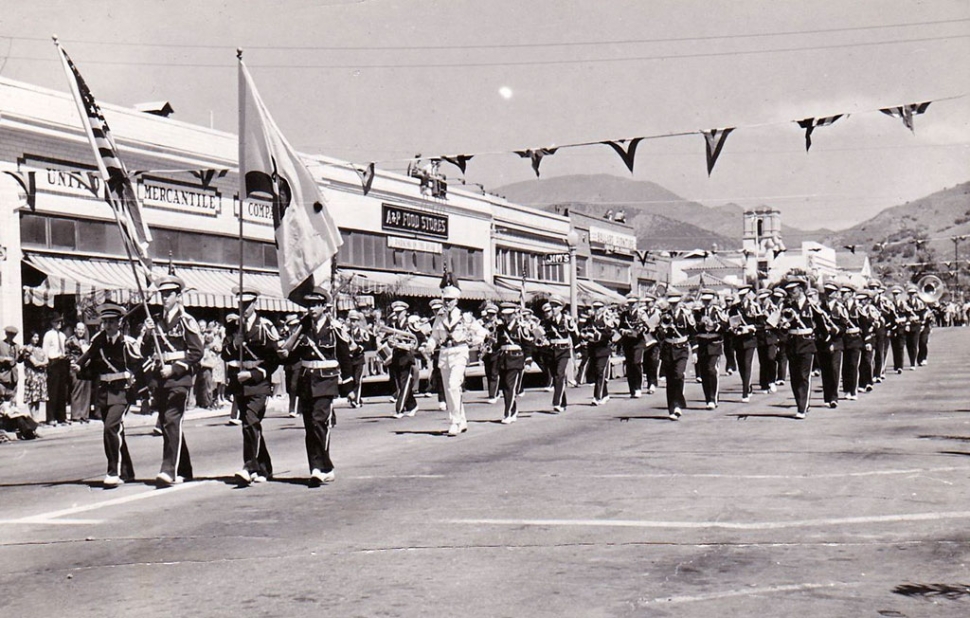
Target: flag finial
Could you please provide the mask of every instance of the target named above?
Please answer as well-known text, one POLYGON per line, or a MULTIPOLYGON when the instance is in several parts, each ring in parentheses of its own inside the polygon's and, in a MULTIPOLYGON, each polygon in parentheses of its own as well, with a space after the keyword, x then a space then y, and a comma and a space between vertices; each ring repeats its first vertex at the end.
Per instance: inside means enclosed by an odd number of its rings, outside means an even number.
POLYGON ((55 34, 54 35, 53 33, 52 38, 55 43, 58 43, 58 36, 55 34))
POLYGON ((242 48, 237 48, 236 51, 237 59, 242 60, 243 50, 242 48))

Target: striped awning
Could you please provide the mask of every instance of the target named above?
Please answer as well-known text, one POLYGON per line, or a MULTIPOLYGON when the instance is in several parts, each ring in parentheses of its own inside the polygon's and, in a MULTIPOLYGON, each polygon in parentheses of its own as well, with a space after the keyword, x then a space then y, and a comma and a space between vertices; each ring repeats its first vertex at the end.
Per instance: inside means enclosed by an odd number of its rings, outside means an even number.
MULTIPOLYGON (((99 296, 108 295, 117 302, 140 302, 137 283, 128 261, 94 258, 68 257, 34 253, 24 256, 27 263, 48 276, 36 287, 24 286, 24 304, 53 306, 53 297, 59 295, 99 296)), ((239 270, 193 267, 176 267, 177 275, 187 284, 182 299, 186 307, 237 308, 237 301, 232 289, 239 284, 239 270)), ((256 304, 259 309, 265 311, 291 312, 300 311, 300 307, 281 296, 281 287, 278 274, 244 272, 244 283, 261 292, 256 304)), ((153 290, 148 289, 150 302, 160 303, 153 290)), ((158 267, 152 273, 157 276, 166 274, 167 268, 158 267)))
POLYGON ((625 297, 617 292, 606 287, 594 281, 582 280, 577 281, 578 293, 580 301, 593 301, 598 300, 607 303, 615 303, 624 301, 625 297))
MULTIPOLYGON (((387 294, 391 295, 428 298, 441 296, 440 278, 432 276, 348 269, 340 269, 339 274, 346 280, 350 279, 346 289, 352 293, 363 294, 387 294)), ((459 280, 462 297, 471 300, 513 300, 518 297, 484 281, 459 280)))

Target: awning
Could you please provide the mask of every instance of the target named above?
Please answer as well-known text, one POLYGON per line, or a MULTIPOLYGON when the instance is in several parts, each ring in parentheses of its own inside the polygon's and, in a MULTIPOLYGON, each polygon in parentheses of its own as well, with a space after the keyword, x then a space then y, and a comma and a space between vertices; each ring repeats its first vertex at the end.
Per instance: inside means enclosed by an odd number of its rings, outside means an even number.
MULTIPOLYGON (((54 296, 64 294, 84 296, 102 294, 106 291, 118 291, 115 301, 138 302, 137 285, 129 263, 121 260, 77 258, 31 253, 24 256, 27 263, 47 275, 46 281, 35 287, 24 286, 24 303, 28 304, 52 306, 54 296)), ((193 267, 177 267, 177 274, 186 284, 182 302, 189 307, 206 307, 230 309, 239 306, 232 290, 239 282, 239 270, 193 267)), ((299 306, 281 297, 280 279, 276 274, 245 272, 244 283, 260 291, 257 308, 266 311, 293 312, 302 310, 299 306)), ((165 275, 168 268, 158 267, 152 273, 157 276, 165 275)))
MULTIPOLYGON (((348 269, 341 268, 338 273, 345 279, 351 278, 345 289, 351 293, 364 294, 386 294, 400 296, 427 297, 436 297, 441 295, 440 278, 431 276, 348 269)), ((512 295, 484 281, 459 280, 463 298, 474 300, 515 300, 512 295)))
POLYGON ((622 302, 626 298, 617 292, 606 287, 594 281, 580 280, 577 283, 579 300, 589 300, 593 301, 597 300, 608 303, 622 302))
MULTIPOLYGON (((565 285, 550 283, 539 283, 532 281, 525 281, 525 289, 527 294, 550 296, 555 295, 560 296, 568 302, 569 294, 569 286, 565 285)), ((510 277, 496 276, 495 283, 499 288, 514 291, 516 301, 521 292, 522 280, 510 277)))

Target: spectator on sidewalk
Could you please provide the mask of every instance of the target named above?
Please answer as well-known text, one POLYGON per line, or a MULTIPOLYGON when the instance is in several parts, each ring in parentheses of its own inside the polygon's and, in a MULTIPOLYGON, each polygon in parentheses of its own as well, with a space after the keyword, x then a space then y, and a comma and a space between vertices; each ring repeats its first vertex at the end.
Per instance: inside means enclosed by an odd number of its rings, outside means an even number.
POLYGON ((93 382, 88 379, 83 379, 79 375, 78 361, 91 345, 87 327, 83 322, 78 322, 72 336, 68 338, 65 345, 66 353, 70 363, 70 416, 72 421, 77 421, 85 424, 89 422, 90 409, 92 404, 93 382))
POLYGON ((70 392, 70 361, 67 356, 66 343, 66 337, 62 331, 63 325, 63 317, 55 312, 50 321, 50 328, 45 334, 43 340, 43 350, 47 359, 47 398, 48 402, 46 420, 48 424, 68 423, 67 408, 70 392))
POLYGON ((48 361, 41 342, 40 335, 36 332, 31 335, 30 343, 25 347, 24 353, 25 383, 24 402, 27 404, 32 416, 35 420, 40 421, 39 412, 40 404, 48 402, 48 392, 47 388, 48 380, 47 371, 48 361))

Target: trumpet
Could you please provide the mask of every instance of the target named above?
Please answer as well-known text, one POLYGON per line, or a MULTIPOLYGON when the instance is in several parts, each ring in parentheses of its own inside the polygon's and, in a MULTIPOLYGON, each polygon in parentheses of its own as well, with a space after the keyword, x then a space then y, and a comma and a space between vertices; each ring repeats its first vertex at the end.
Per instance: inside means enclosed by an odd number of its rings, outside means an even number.
POLYGON ((392 347, 411 349, 416 348, 418 344, 418 338, 414 333, 404 330, 397 329, 384 325, 377 327, 377 333, 381 335, 385 335, 384 342, 392 347))

